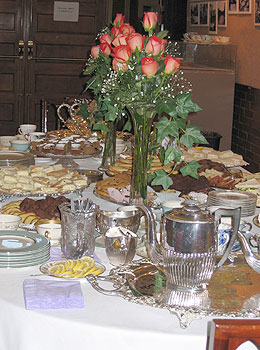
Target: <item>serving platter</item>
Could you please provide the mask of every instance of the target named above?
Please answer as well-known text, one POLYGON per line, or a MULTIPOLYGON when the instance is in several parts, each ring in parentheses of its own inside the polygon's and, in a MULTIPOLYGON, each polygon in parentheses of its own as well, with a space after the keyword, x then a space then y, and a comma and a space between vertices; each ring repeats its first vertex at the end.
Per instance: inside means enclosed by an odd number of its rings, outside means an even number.
POLYGON ((25 165, 30 165, 34 164, 34 156, 30 153, 25 152, 9 151, 1 151, 0 154, 0 166, 10 166, 18 164, 25 165))
POLYGON ((191 322, 208 316, 212 317, 241 318, 255 318, 260 317, 260 299, 259 294, 260 282, 259 275, 245 263, 243 255, 238 254, 234 254, 234 261, 229 265, 222 266, 213 276, 207 289, 199 293, 193 291, 189 292, 171 291, 166 291, 164 275, 147 259, 136 260, 128 265, 112 269, 108 275, 102 276, 94 276, 92 275, 85 277, 95 290, 108 296, 120 296, 128 301, 143 305, 167 309, 172 314, 177 316, 182 328, 188 327, 191 322), (105 289, 98 284, 103 281, 112 282, 114 289, 105 289))

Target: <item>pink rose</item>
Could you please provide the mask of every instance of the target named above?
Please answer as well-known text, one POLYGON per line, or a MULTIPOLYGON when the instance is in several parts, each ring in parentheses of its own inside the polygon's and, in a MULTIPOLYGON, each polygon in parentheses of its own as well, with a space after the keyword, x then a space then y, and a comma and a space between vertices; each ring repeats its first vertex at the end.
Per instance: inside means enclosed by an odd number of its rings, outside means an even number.
POLYGON ((97 46, 93 46, 91 49, 91 53, 92 57, 97 58, 99 56, 100 46, 99 45, 97 46))
POLYGON ((118 60, 114 58, 112 62, 112 66, 114 70, 114 71, 119 72, 119 71, 124 72, 128 69, 128 67, 127 63, 123 62, 119 62, 118 60))
POLYGON ((111 55, 118 61, 122 63, 127 62, 128 62, 131 56, 131 51, 129 47, 130 46, 124 45, 122 46, 118 46, 112 49, 113 51, 113 53, 111 55))
POLYGON ((141 60, 141 69, 142 73, 148 77, 151 77, 155 75, 158 69, 158 62, 152 57, 143 57, 141 60))
POLYGON ((112 26, 111 33, 112 38, 116 38, 120 33, 120 29, 119 28, 114 26, 113 28, 112 26))
POLYGON ((110 45, 113 39, 111 38, 109 34, 105 33, 106 34, 101 35, 99 38, 100 43, 108 43, 110 45))
POLYGON ((118 13, 117 15, 116 13, 116 17, 113 23, 114 26, 119 27, 123 24, 125 16, 121 15, 123 14, 118 13))
POLYGON ((109 56, 111 53, 111 48, 109 44, 105 42, 100 44, 100 48, 103 54, 106 54, 104 55, 109 56))
POLYGON ((124 23, 119 27, 121 28, 119 28, 122 34, 129 35, 135 32, 134 28, 128 23, 124 23))
POLYGON ((157 16, 155 12, 145 12, 144 15, 143 24, 143 28, 144 26, 145 31, 153 30, 156 26, 157 22, 157 16))
POLYGON ((145 38, 145 37, 138 33, 132 33, 127 39, 127 43, 133 53, 137 48, 140 51, 142 51, 145 38))
POLYGON ((127 41, 126 40, 128 36, 127 35, 119 34, 112 42, 113 45, 117 47, 117 46, 126 45, 127 45, 127 41))
POLYGON ((158 37, 154 35, 150 37, 146 45, 145 51, 147 54, 151 54, 154 56, 156 56, 163 53, 165 49, 165 47, 167 40, 158 38, 158 37))
POLYGON ((168 54, 165 58, 164 62, 165 64, 165 72, 166 74, 170 74, 174 73, 179 69, 180 65, 180 61, 176 58, 173 57, 169 55, 168 54))

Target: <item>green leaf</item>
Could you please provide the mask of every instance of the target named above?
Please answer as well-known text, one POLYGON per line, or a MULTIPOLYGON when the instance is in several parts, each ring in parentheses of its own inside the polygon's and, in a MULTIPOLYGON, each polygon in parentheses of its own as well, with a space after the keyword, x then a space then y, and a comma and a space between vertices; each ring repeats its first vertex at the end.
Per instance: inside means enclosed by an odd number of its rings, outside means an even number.
POLYGON ((84 104, 80 105, 80 110, 79 108, 78 114, 80 115, 86 120, 88 119, 90 114, 88 110, 88 106, 85 102, 84 104))
POLYGON ((155 173, 148 173, 147 176, 147 182, 150 183, 155 177, 156 176, 155 173))
POLYGON ((191 148, 194 143, 199 143, 201 144, 206 143, 207 145, 207 141, 205 138, 200 132, 199 128, 194 126, 187 126, 185 133, 181 137, 179 142, 188 148, 191 148))
POLYGON ((166 117, 162 117, 160 121, 156 124, 157 132, 157 141, 160 142, 166 137, 169 135, 174 137, 174 138, 178 136, 179 135, 178 128, 176 122, 170 120, 166 117))
POLYGON ((165 159, 164 164, 166 165, 172 161, 175 160, 177 162, 179 162, 181 159, 182 153, 183 153, 181 149, 177 148, 172 147, 174 146, 169 146, 165 153, 165 159))
POLYGON ((155 177, 151 183, 151 185, 161 185, 165 191, 166 190, 167 190, 173 182, 170 176, 163 170, 157 170, 155 173, 156 176, 155 177))
POLYGON ((126 132, 124 131, 126 131, 130 132, 132 128, 132 125, 130 120, 127 120, 127 121, 124 126, 122 131, 126 132))
POLYGON ((180 169, 181 174, 184 176, 190 176, 196 179, 198 179, 198 169, 203 165, 200 165, 197 161, 193 160, 185 166, 180 169))
POLYGON ((165 38, 168 34, 168 31, 166 30, 165 30, 158 32, 156 35, 157 37, 161 39, 165 38))
POLYGON ((94 124, 93 129, 94 130, 102 130, 105 134, 109 131, 108 130, 105 124, 103 123, 105 122, 98 122, 94 124))
POLYGON ((164 164, 165 160, 165 151, 164 147, 161 147, 160 151, 159 155, 160 153, 160 158, 164 164))
POLYGON ((161 102, 157 103, 157 111, 159 116, 160 116, 164 113, 165 113, 172 117, 177 117, 176 106, 176 105, 173 101, 172 103, 170 102, 166 103, 164 102, 161 102))
POLYGON ((192 101, 192 95, 191 93, 187 93, 185 94, 179 94, 177 97, 177 102, 176 111, 178 115, 179 116, 185 119, 187 119, 189 113, 194 112, 200 111, 201 109, 197 104, 192 101))

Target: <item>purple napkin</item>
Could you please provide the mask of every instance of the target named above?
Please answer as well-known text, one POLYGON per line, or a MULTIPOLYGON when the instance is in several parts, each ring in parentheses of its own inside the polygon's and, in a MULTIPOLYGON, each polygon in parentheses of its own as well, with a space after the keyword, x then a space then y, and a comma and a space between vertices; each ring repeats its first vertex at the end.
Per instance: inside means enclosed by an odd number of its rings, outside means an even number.
POLYGON ((25 305, 26 309, 58 309, 62 308, 66 309, 73 308, 84 308, 84 300, 79 281, 55 281, 32 279, 25 279, 23 285, 24 297, 25 301, 25 305))

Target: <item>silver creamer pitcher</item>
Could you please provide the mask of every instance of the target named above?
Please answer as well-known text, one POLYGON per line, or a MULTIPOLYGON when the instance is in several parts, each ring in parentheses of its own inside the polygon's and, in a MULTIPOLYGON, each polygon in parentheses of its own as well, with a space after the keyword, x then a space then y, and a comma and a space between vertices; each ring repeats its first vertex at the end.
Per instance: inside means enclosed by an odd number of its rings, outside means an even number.
POLYGON ((202 210, 194 204, 186 202, 183 208, 172 209, 173 211, 164 215, 161 224, 161 243, 158 242, 156 234, 156 227, 153 215, 150 209, 142 205, 139 207, 146 213, 148 220, 148 233, 147 248, 148 254, 152 261, 158 266, 163 269, 167 280, 167 289, 183 291, 202 291, 207 287, 212 275, 216 269, 223 265, 229 254, 235 241, 240 221, 240 216, 241 208, 231 209, 218 209, 213 216, 206 210, 202 210), (224 254, 217 264, 217 228, 222 216, 228 216, 233 218, 233 231, 224 254))

